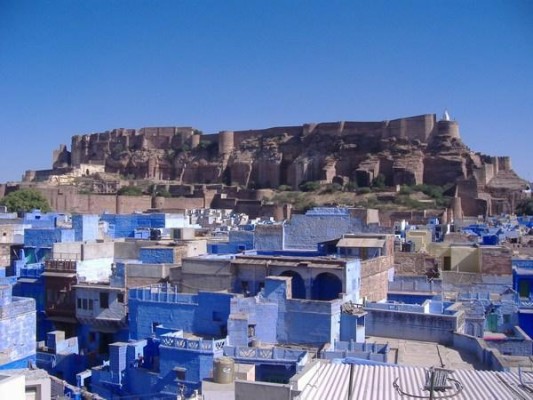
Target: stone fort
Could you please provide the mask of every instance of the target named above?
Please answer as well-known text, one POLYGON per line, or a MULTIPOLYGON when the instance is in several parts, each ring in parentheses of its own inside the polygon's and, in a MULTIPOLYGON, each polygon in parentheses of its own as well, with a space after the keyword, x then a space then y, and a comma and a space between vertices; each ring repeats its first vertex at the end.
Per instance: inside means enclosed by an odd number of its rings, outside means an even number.
MULTIPOLYGON (((40 182, 65 174, 91 175, 97 173, 113 173, 132 180, 144 179, 181 184, 225 184, 250 189, 276 188, 286 185, 295 189, 302 183, 308 181, 345 184, 350 182, 360 187, 370 186, 379 175, 388 186, 423 184, 455 186, 458 197, 476 199, 491 203, 485 206, 494 211, 509 208, 508 190, 519 192, 528 185, 513 172, 509 157, 495 157, 473 152, 462 141, 458 124, 446 111, 440 119, 434 113, 377 122, 360 122, 348 121, 317 123, 240 131, 222 131, 216 134, 205 134, 192 127, 156 127, 136 129, 114 129, 110 131, 72 136, 70 152, 64 144, 54 151, 52 170, 27 171, 23 181, 40 182)), ((477 200, 467 207, 478 210, 477 200)))

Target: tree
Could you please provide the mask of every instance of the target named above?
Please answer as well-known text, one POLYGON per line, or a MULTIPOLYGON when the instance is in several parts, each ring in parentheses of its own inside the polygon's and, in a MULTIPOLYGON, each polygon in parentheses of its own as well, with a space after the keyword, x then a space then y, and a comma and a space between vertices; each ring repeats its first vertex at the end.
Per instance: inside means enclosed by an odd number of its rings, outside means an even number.
POLYGON ((317 191, 319 188, 320 190, 320 182, 316 181, 304 181, 299 185, 299 189, 304 192, 308 192, 317 191))
POLYGON ((39 209, 44 212, 51 211, 51 208, 46 198, 41 193, 34 189, 20 189, 10 193, 0 200, 0 204, 6 206, 9 212, 14 212, 21 213, 30 211, 34 209, 39 209))
POLYGON ((533 199, 524 199, 517 204, 516 209, 516 214, 519 215, 533 215, 533 199))
POLYGON ((386 183, 386 178, 383 174, 379 174, 378 176, 373 179, 372 183, 372 187, 379 188, 384 188, 386 183))

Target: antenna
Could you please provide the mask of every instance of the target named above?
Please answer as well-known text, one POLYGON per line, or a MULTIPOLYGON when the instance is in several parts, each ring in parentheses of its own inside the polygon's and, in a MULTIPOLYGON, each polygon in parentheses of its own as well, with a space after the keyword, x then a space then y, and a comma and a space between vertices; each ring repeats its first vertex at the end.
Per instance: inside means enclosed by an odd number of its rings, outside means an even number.
POLYGON ((399 383, 398 385, 399 378, 396 378, 393 383, 393 386, 400 395, 420 399, 428 399, 433 400, 451 398, 459 394, 463 389, 461 382, 447 376, 455 371, 442 368, 432 367, 426 373, 426 381, 422 390, 429 391, 429 395, 428 396, 412 394, 406 392, 401 389, 399 383), (436 396, 435 397, 435 392, 444 392, 452 390, 454 392, 436 396))

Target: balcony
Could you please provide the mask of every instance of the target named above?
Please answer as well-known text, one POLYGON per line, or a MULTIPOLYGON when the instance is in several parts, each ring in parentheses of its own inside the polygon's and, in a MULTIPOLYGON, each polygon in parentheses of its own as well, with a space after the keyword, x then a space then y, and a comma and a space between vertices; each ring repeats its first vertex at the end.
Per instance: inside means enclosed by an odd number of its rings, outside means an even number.
POLYGON ((77 263, 76 260, 47 260, 45 263, 45 272, 72 273, 76 274, 76 267, 77 263))

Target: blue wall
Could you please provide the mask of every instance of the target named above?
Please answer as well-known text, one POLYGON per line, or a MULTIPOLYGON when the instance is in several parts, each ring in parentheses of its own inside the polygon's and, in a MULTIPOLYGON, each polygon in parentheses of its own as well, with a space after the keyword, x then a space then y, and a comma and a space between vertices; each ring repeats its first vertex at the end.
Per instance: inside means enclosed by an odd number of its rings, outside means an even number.
POLYGON ((151 336, 153 332, 153 324, 157 323, 167 328, 180 329, 187 332, 216 336, 225 336, 227 320, 230 312, 230 301, 233 295, 224 293, 201 292, 197 295, 178 295, 172 298, 161 301, 155 301, 147 297, 141 298, 143 289, 130 289, 129 304, 130 333, 132 339, 143 339, 151 336))
POLYGON ((284 248, 307 249, 315 250, 318 243, 339 238, 344 234, 350 233, 361 232, 363 226, 360 219, 352 217, 346 213, 333 212, 329 213, 325 209, 323 213, 318 212, 301 215, 293 215, 290 221, 284 223, 284 248))
POLYGON ((387 301, 392 302, 397 302, 411 304, 416 304, 421 305, 427 300, 431 300, 436 296, 430 295, 405 294, 395 293, 388 293, 387 297, 387 301))
POLYGON ((92 241, 98 239, 99 217, 98 215, 72 215, 72 226, 75 232, 75 241, 92 241))
POLYGON ((273 343, 295 343, 321 345, 340 338, 340 312, 341 300, 329 301, 317 301, 293 299, 286 299, 287 280, 278 278, 267 278, 265 282, 264 294, 266 301, 258 301, 254 298, 235 299, 232 305, 232 318, 229 322, 229 329, 231 345, 245 345, 248 339, 246 329, 248 324, 255 325, 256 337, 252 339, 273 343), (243 315, 245 319, 243 323, 243 315))
POLYGON ((134 237, 134 230, 138 227, 137 222, 137 215, 124 215, 106 214, 101 215, 101 220, 106 222, 109 224, 108 235, 113 238, 123 238, 134 237))
POLYGON ((39 210, 33 210, 30 212, 26 212, 24 215, 24 224, 31 224, 32 228, 55 228, 57 219, 60 215, 56 213, 43 213, 39 210))
POLYGON ((24 234, 24 245, 30 247, 46 247, 51 248, 54 243, 65 242, 75 242, 75 233, 73 229, 62 229, 58 228, 42 229, 37 229, 31 228, 29 229, 25 229, 24 234))
POLYGON ((166 248, 160 247, 148 247, 146 248, 140 248, 139 253, 139 258, 142 263, 151 264, 175 263, 175 248, 171 247, 166 248))
POLYGON ((164 228, 166 224, 166 214, 162 213, 154 213, 152 214, 132 214, 128 215, 112 214, 104 214, 101 216, 101 220, 107 222, 109 225, 108 235, 114 238, 120 238, 135 237, 135 230, 139 228, 164 228))

